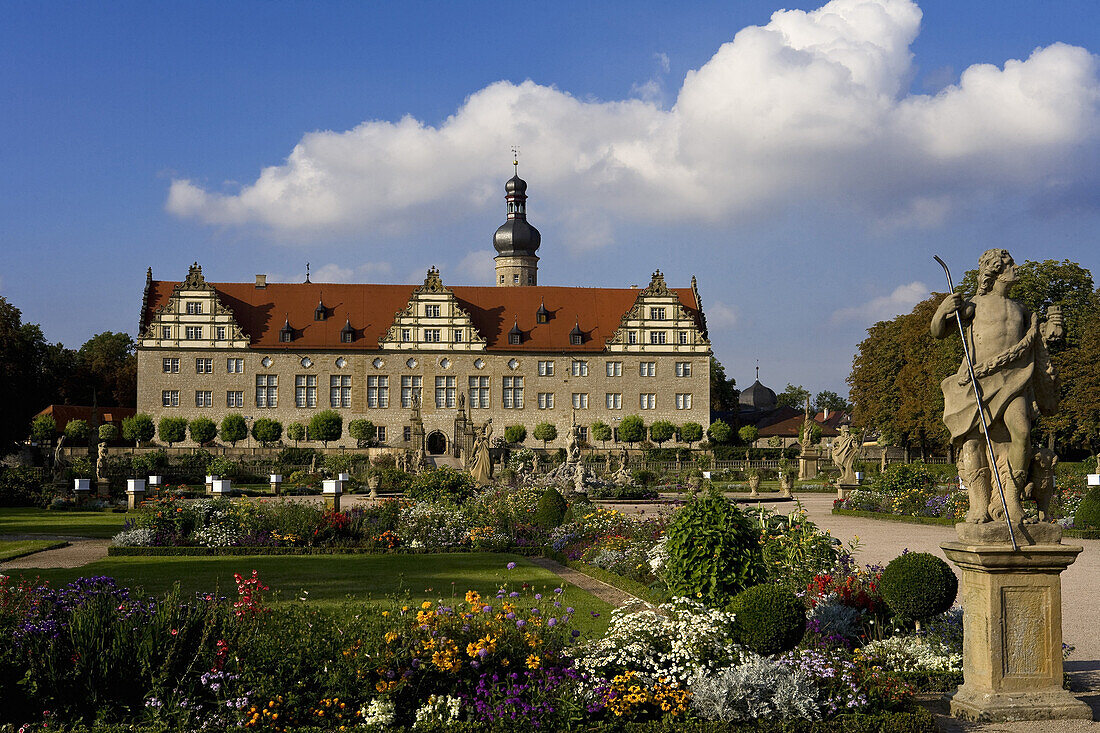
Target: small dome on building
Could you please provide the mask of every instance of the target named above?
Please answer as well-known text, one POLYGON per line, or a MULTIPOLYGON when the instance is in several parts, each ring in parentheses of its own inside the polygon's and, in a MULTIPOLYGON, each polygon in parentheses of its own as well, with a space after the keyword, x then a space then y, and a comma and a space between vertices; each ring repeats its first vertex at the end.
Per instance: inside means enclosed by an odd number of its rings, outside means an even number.
POLYGON ((515 175, 507 181, 505 186, 506 190, 506 194, 526 194, 527 183, 516 175, 515 175))
POLYGON ((757 379, 754 383, 747 388, 741 391, 739 398, 739 403, 742 409, 747 409, 761 411, 771 411, 777 408, 777 398, 775 392, 765 386, 757 379))
POLYGON ((538 230, 532 226, 524 219, 515 218, 507 221, 499 227, 494 235, 493 241, 494 247, 498 253, 503 255, 524 254, 534 254, 541 242, 541 236, 538 230))

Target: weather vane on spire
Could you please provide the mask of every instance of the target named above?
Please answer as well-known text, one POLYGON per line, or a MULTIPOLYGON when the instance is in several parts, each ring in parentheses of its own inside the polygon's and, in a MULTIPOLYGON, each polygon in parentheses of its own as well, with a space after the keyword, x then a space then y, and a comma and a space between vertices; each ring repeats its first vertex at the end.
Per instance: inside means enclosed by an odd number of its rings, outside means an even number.
POLYGON ((513 157, 514 172, 518 177, 518 167, 519 147, 514 145, 511 148, 512 157, 513 157))

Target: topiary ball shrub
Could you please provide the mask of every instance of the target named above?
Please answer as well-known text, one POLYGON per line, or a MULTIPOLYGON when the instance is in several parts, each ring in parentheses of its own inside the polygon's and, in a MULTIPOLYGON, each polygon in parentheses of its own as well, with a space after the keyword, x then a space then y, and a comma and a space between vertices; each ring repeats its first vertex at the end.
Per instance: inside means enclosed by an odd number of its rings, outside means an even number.
POLYGON ((552 529, 561 525, 568 508, 567 502, 557 489, 549 488, 540 497, 534 520, 535 525, 543 529, 552 529))
POLYGON ((1100 491, 1093 487, 1086 495, 1079 505, 1074 515, 1073 529, 1100 529, 1100 491))
POLYGON ((893 612, 903 619, 916 622, 943 613, 949 609, 957 596, 958 580, 948 564, 943 560, 929 553, 906 553, 892 560, 883 571, 879 585, 879 589, 886 603, 893 612))
POLYGON ((751 519, 717 492, 707 492, 684 507, 675 515, 666 532, 668 557, 666 568, 668 587, 673 595, 699 599, 713 608, 725 607, 737 593, 748 587, 764 581, 766 577, 758 533, 751 519))
POLYGON ((735 634, 739 643, 755 653, 765 656, 789 651, 795 648, 801 640, 806 630, 806 609, 802 601, 789 590, 773 585, 767 584, 750 587, 736 596, 726 609, 735 614, 735 634))

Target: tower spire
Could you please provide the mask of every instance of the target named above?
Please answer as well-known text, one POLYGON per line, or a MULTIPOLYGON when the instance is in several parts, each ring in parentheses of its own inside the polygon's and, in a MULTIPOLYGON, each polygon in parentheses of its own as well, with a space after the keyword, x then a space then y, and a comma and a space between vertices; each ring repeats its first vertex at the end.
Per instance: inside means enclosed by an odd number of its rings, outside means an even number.
POLYGON ((527 183, 518 176, 518 147, 512 146, 514 176, 505 183, 507 210, 507 221, 496 230, 493 243, 498 254, 494 258, 498 286, 528 286, 537 284, 537 267, 538 257, 536 253, 541 241, 541 236, 537 229, 528 223, 526 213, 527 183))

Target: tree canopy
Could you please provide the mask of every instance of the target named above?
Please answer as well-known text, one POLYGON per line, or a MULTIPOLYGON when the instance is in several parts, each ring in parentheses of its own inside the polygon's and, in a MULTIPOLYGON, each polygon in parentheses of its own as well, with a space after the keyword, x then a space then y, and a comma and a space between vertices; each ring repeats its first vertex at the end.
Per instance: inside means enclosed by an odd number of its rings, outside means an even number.
POLYGON ((619 440, 631 444, 645 439, 646 435, 646 427, 641 417, 637 415, 630 415, 622 419, 619 426, 619 440))
POLYGON ((800 385, 796 387, 792 384, 788 383, 785 389, 777 395, 777 406, 782 407, 786 406, 801 410, 804 409, 807 398, 811 397, 811 392, 800 385))
POLYGON ((650 427, 650 438, 660 446, 675 435, 676 427, 672 422, 661 420, 653 423, 650 427))
POLYGON ((243 416, 237 413, 229 413, 222 420, 218 434, 221 440, 235 446, 237 442, 246 438, 248 434, 247 424, 243 416))
POLYGON ((343 428, 343 417, 334 410, 323 410, 314 414, 309 421, 308 432, 312 439, 322 441, 324 447, 327 447, 327 442, 341 439, 343 428))
POLYGON ((828 390, 823 390, 816 395, 813 400, 813 409, 817 412, 821 412, 825 410, 834 411, 851 411, 851 406, 845 398, 841 397, 838 393, 828 390))
POLYGON ((527 431, 525 426, 521 425, 510 425, 505 427, 504 434, 505 441, 510 444, 518 444, 524 442, 527 436, 527 431))
POLYGON ((702 439, 704 432, 703 426, 695 422, 686 422, 680 428, 680 436, 682 440, 690 445, 702 439))
POLYGON ((276 442, 282 437, 283 426, 279 421, 269 418, 259 418, 254 423, 252 427, 252 437, 261 443, 264 447, 268 447, 272 443, 276 442))
POLYGON ((534 427, 533 434, 534 438, 543 442, 544 448, 548 442, 556 439, 558 435, 557 427, 553 424, 548 422, 540 422, 534 427))
POLYGON ((124 418, 122 422, 122 435, 125 440, 133 441, 135 445, 152 440, 155 434, 155 426, 151 416, 144 413, 138 413, 131 417, 124 418))
POLYGON ((186 438, 187 420, 181 417, 164 417, 159 420, 157 431, 159 437, 161 441, 168 443, 170 447, 175 443, 181 442, 186 438))
POLYGON ((736 411, 739 407, 738 403, 739 393, 735 386, 735 379, 727 377, 723 366, 715 357, 710 358, 710 378, 711 410, 720 412, 731 411, 736 411))
POLYGON ((590 429, 592 438, 606 444, 606 442, 612 438, 613 434, 613 430, 611 426, 601 421, 597 421, 591 424, 590 429))

